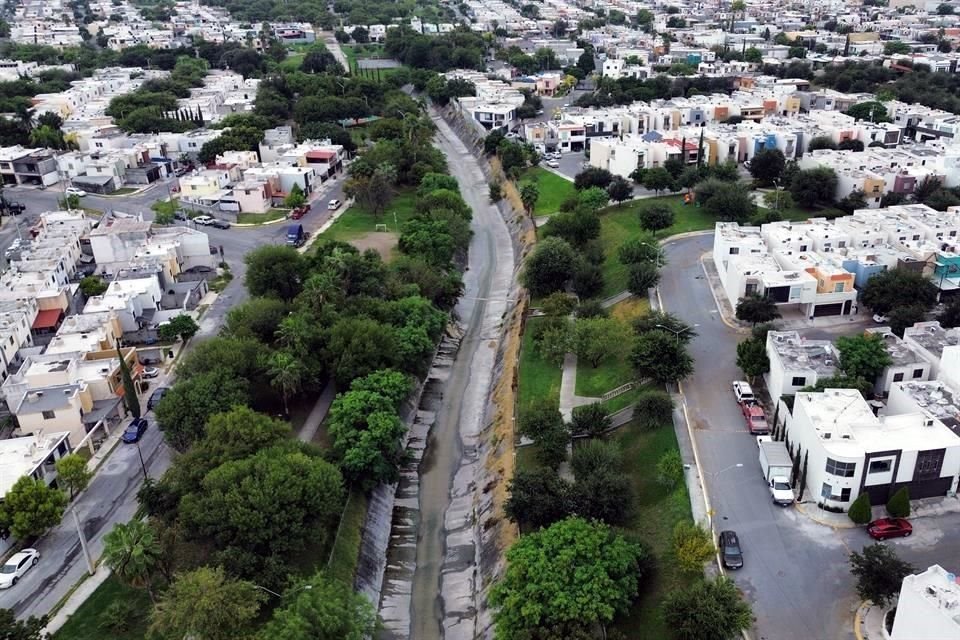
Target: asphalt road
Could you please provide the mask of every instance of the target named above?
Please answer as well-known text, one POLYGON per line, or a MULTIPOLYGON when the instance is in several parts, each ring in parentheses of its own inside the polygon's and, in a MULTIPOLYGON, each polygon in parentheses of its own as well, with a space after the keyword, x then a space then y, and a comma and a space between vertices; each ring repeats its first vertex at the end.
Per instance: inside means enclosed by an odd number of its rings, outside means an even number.
MULTIPOLYGON (((852 608, 858 603, 848 564, 848 553, 872 542, 862 529, 835 530, 815 523, 794 509, 773 506, 759 467, 755 440, 746 430, 731 391, 731 381, 742 377, 735 363, 739 336, 722 322, 700 265, 700 256, 712 248, 712 234, 667 243, 666 252, 668 268, 663 270, 660 291, 665 308, 696 327, 697 335, 689 349, 696 362, 696 372, 682 384, 697 444, 718 530, 733 529, 739 533, 744 550, 745 567, 730 574, 753 605, 756 618, 754 639, 778 640, 851 639, 852 608)), ((904 558, 923 568, 937 562, 951 570, 960 569, 960 537, 955 534, 960 523, 960 514, 916 520, 913 537, 891 542, 904 558)), ((816 337, 832 338, 843 331, 859 330, 851 326, 836 331, 809 332, 816 337)))
MULTIPOLYGON (((35 544, 41 553, 40 563, 26 574, 14 587, 0 592, 0 608, 11 608, 18 617, 46 614, 67 595, 87 571, 72 514, 68 512, 61 522, 35 544)), ((103 537, 118 523, 131 520, 138 506, 136 496, 144 477, 136 447, 120 443, 104 462, 86 490, 71 507, 76 510, 88 541, 91 555, 97 560, 103 551, 103 537)), ((223 246, 225 258, 236 276, 201 318, 199 331, 191 345, 216 335, 228 311, 248 298, 243 282, 244 269, 243 256, 253 249, 268 244, 284 244, 287 224, 279 223, 258 227, 221 229, 198 227, 209 235, 211 246, 223 246)), ((51 189, 6 188, 7 198, 25 203, 27 211, 17 218, 22 235, 37 220, 40 213, 58 209, 57 200, 63 194, 51 189)), ((151 202, 167 196, 166 188, 162 185, 135 196, 101 197, 89 195, 83 199, 84 206, 135 213, 142 212, 145 219, 152 220, 151 202)), ((171 463, 171 452, 164 442, 151 413, 146 413, 151 423, 140 444, 148 475, 159 478, 171 463)), ((333 198, 343 199, 341 179, 324 187, 316 198, 312 210, 301 221, 307 231, 313 233, 333 214, 326 209, 326 202, 333 198)), ((0 232, 0 248, 6 248, 17 234, 16 227, 6 217, 0 232)), ((175 376, 171 374, 153 381, 152 388, 171 385, 175 376)))

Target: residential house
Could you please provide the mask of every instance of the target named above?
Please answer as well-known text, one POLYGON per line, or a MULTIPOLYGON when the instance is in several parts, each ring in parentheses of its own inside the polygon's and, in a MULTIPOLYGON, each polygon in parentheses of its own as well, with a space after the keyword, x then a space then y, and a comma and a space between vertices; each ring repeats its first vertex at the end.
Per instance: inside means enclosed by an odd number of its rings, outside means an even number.
POLYGON ((883 341, 884 347, 891 361, 884 369, 875 382, 874 387, 874 394, 880 396, 887 396, 895 383, 907 381, 925 381, 930 378, 931 370, 931 363, 915 351, 912 347, 899 337, 888 327, 870 327, 865 330, 865 334, 877 336, 883 341))
POLYGON ((805 387, 816 385, 819 380, 835 376, 839 363, 839 355, 834 346, 829 340, 804 339, 797 331, 771 331, 767 333, 766 346, 766 353, 770 363, 769 371, 764 376, 769 394, 775 405, 783 395, 793 395, 805 387))
POLYGON ((948 571, 939 565, 933 565, 921 573, 906 576, 902 582, 896 609, 890 640, 941 640, 960 637, 960 581, 954 573, 948 571))

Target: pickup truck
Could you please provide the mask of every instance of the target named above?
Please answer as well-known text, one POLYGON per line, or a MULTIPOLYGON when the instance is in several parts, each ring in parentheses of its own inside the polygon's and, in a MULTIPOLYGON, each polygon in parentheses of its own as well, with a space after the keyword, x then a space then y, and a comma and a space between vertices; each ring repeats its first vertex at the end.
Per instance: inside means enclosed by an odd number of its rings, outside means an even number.
POLYGON ((740 406, 749 432, 754 435, 768 435, 770 431, 763 408, 756 404, 742 402, 740 406))
POLYGON ((766 481, 774 503, 780 506, 791 506, 794 502, 794 496, 791 483, 793 464, 786 447, 784 443, 773 441, 769 436, 759 436, 757 440, 759 451, 759 461, 766 481))

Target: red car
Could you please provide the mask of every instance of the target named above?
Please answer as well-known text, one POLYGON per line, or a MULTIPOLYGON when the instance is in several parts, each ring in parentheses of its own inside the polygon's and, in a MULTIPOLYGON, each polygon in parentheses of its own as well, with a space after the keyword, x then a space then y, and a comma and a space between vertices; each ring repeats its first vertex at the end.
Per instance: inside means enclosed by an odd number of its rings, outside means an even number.
POLYGON ((769 426, 766 420, 763 409, 759 405, 743 402, 740 406, 745 419, 746 425, 749 432, 754 435, 766 435, 770 433, 769 426))
POLYGON ((906 537, 912 535, 912 525, 908 520, 901 518, 884 518, 873 521, 869 524, 867 530, 869 535, 876 540, 883 540, 895 537, 906 537))

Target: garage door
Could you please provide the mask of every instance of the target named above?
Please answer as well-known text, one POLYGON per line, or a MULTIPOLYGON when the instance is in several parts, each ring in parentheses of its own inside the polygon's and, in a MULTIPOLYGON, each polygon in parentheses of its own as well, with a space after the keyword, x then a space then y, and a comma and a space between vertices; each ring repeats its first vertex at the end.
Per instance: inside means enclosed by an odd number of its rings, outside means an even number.
POLYGON ((939 497, 946 495, 950 488, 953 479, 950 477, 909 482, 909 492, 911 500, 924 498, 939 497))
POLYGON ((835 304, 826 304, 815 307, 814 312, 814 317, 832 316, 841 315, 843 304, 841 303, 837 303, 835 304))

